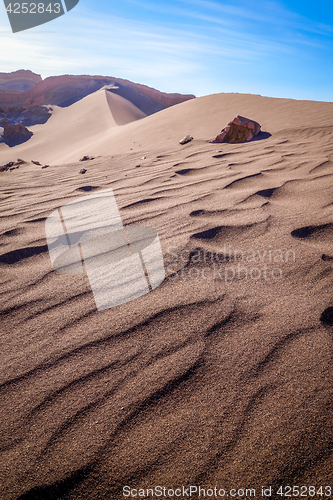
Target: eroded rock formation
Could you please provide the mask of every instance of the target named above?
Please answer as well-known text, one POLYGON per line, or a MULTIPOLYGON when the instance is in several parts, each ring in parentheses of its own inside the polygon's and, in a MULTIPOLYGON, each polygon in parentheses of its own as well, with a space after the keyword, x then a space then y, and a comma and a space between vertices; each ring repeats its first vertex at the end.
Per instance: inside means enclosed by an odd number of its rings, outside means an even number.
POLYGON ((12 147, 16 145, 20 144, 29 140, 33 133, 26 128, 21 122, 17 124, 4 124, 3 127, 4 130, 0 138, 1 142, 3 142, 9 146, 12 147))
POLYGON ((230 143, 237 143, 248 142, 260 132, 261 128, 260 124, 254 121, 239 115, 231 121, 211 143, 221 143, 225 142, 230 143))
POLYGON ((114 85, 114 92, 129 100, 148 115, 178 103, 195 98, 195 95, 170 94, 164 93, 150 87, 125 80, 112 77, 81 75, 66 75, 49 77, 44 80, 40 76, 28 71, 21 70, 13 73, 0 73, 0 106, 21 106, 27 109, 34 105, 49 105, 68 106, 107 85, 114 85))

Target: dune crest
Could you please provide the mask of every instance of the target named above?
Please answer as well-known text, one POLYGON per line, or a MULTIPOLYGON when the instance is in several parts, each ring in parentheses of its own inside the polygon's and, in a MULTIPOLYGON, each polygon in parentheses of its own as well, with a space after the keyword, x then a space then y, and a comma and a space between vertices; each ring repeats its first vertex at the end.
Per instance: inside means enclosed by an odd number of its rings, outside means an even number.
POLYGON ((106 98, 109 105, 110 111, 114 119, 115 123, 119 126, 125 125, 132 122, 143 118, 147 116, 147 115, 137 108, 134 104, 120 96, 114 93, 106 88, 105 91, 106 98))

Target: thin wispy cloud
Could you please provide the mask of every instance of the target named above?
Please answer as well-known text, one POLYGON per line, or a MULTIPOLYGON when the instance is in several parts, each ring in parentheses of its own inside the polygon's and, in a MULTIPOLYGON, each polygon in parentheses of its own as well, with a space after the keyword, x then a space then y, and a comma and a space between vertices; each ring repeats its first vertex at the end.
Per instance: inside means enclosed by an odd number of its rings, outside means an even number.
POLYGON ((151 85, 166 91, 194 92, 198 95, 221 91, 253 92, 271 95, 270 88, 276 91, 278 79, 282 89, 290 88, 288 98, 301 94, 300 83, 304 88, 303 96, 326 98, 332 73, 327 64, 323 64, 325 58, 333 58, 333 29, 328 24, 311 20, 276 1, 266 1, 249 6, 248 2, 237 0, 231 4, 209 0, 170 0, 168 5, 147 0, 123 0, 114 11, 110 3, 103 0, 97 5, 88 0, 82 0, 74 10, 49 24, 26 32, 12 34, 4 12, 4 17, 0 9, 1 71, 9 71, 24 67, 29 68, 45 76, 64 73, 92 73, 123 77, 151 85), (321 78, 315 76, 321 66, 321 78))

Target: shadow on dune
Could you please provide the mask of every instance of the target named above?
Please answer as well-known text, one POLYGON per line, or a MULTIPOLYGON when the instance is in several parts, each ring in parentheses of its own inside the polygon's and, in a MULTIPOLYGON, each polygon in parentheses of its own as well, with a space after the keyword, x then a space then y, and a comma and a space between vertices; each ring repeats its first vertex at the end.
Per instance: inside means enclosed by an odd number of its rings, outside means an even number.
POLYGON ((333 224, 328 223, 328 224, 321 225, 315 226, 308 226, 299 228, 292 231, 291 234, 294 237, 302 239, 311 237, 312 236, 317 235, 321 235, 325 234, 330 233, 333 231, 333 224))
POLYGON ((142 204, 149 203, 158 199, 159 198, 148 198, 141 200, 137 202, 132 203, 122 208, 127 208, 137 206, 142 204))
POLYGON ((276 188, 268 188, 270 189, 266 189, 258 191, 255 194, 263 197, 270 198, 273 194, 276 188))
POLYGON ((176 171, 175 173, 181 175, 185 175, 193 171, 194 170, 196 169, 188 168, 186 169, 184 169, 176 171))
POLYGON ((333 257, 329 255, 325 254, 323 254, 321 258, 324 261, 333 261, 333 257))
POLYGON ((214 238, 221 233, 223 229, 228 229, 224 226, 217 226, 201 232, 191 235, 191 239, 197 238, 198 239, 210 240, 214 238))
POLYGON ((46 217, 42 217, 33 219, 29 220, 24 221, 27 223, 31 223, 42 222, 46 220, 46 217))
POLYGON ((266 131, 260 131, 258 135, 253 138, 250 142, 264 140, 270 138, 272 134, 266 131))
POLYGON ((209 240, 222 241, 227 241, 231 239, 235 238, 239 236, 244 237, 244 236, 248 237, 251 233, 252 236, 257 236, 261 235, 265 233, 269 227, 271 218, 269 217, 262 221, 258 222, 240 225, 216 226, 208 229, 201 232, 195 233, 190 236, 190 239, 209 240))
POLYGON ((0 235, 2 236, 17 236, 22 232, 18 229, 14 229, 6 231, 5 232, 0 235))
POLYGON ((86 476, 89 471, 86 469, 82 469, 71 475, 71 476, 60 482, 55 483, 49 486, 41 487, 37 487, 32 489, 26 493, 20 496, 17 500, 61 500, 65 498, 70 492, 74 488, 80 484, 86 476))
POLYGON ((328 308, 324 310, 321 316, 320 320, 324 325, 333 326, 333 307, 328 307, 328 308))
MULTIPOLYGON (((244 144, 256 141, 259 141, 264 140, 270 138, 272 134, 266 131, 260 131, 257 136, 253 137, 250 141, 239 141, 234 143, 229 141, 221 142, 211 142, 214 144, 244 144)), ((226 155, 222 154, 219 154, 221 155, 214 155, 213 158, 219 158, 226 155)))
POLYGON ((48 251, 47 245, 42 245, 44 246, 29 247, 16 250, 8 252, 4 254, 0 255, 0 262, 7 264, 15 264, 21 261, 30 257, 44 253, 48 251))
POLYGON ((98 188, 98 186, 83 186, 76 189, 79 191, 83 191, 88 192, 98 188))
POLYGON ((205 213, 205 211, 201 209, 197 210, 195 210, 190 213, 190 216, 193 217, 201 215, 205 213))

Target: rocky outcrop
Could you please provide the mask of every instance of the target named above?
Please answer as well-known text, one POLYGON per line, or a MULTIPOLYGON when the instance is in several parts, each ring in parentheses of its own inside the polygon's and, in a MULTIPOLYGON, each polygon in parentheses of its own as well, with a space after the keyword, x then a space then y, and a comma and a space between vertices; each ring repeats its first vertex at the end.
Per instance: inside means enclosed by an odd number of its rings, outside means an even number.
POLYGON ((1 142, 3 142, 9 146, 12 147, 27 141, 34 134, 26 128, 23 124, 19 123, 20 124, 3 124, 2 126, 4 130, 0 138, 1 142))
POLYGON ((22 106, 0 108, 0 127, 3 123, 10 124, 14 124, 21 123, 27 127, 38 124, 44 124, 48 120, 51 115, 50 109, 44 106, 38 106, 34 105, 27 109, 22 106))
POLYGON ((230 143, 241 143, 250 141, 254 137, 261 131, 261 127, 259 123, 239 115, 231 121, 211 143, 221 143, 225 142, 230 143))
POLYGON ((4 172, 10 169, 14 164, 14 162, 10 161, 12 162, 5 163, 7 164, 0 165, 0 172, 4 172))

